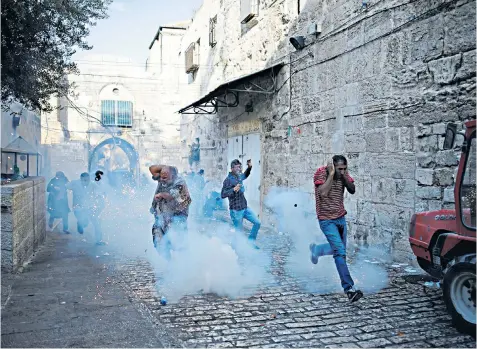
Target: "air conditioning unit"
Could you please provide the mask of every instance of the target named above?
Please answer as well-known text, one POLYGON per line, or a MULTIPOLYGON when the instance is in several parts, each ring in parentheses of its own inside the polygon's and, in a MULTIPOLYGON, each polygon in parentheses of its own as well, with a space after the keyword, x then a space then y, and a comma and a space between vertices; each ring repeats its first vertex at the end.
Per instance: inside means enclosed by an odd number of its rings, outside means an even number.
POLYGON ((192 43, 188 48, 185 53, 185 59, 186 73, 190 73, 197 70, 199 67, 199 45, 196 43, 192 43))

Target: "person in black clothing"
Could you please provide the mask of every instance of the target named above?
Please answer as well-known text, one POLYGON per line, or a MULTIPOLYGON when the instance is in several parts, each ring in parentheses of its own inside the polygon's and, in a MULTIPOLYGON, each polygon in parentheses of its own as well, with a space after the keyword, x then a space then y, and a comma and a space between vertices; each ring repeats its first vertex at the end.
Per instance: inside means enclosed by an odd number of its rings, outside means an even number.
POLYGON ((66 185, 69 181, 62 171, 58 171, 55 176, 55 177, 51 179, 47 187, 47 192, 49 193, 48 200, 48 211, 50 215, 48 225, 51 230, 53 228, 54 220, 59 218, 62 219, 63 227, 63 232, 66 234, 71 234, 68 230, 68 216, 70 211, 69 207, 67 194, 66 189, 66 185))
POLYGON ((231 162, 231 171, 224 181, 221 196, 223 199, 228 198, 229 202, 230 215, 234 226, 239 230, 243 230, 243 219, 250 221, 253 225, 248 239, 252 242, 254 246, 258 249, 255 243, 261 224, 257 216, 247 205, 247 201, 244 194, 245 190, 243 183, 244 180, 249 177, 252 167, 251 160, 247 160, 247 168, 243 174, 242 171, 242 164, 237 158, 231 162))

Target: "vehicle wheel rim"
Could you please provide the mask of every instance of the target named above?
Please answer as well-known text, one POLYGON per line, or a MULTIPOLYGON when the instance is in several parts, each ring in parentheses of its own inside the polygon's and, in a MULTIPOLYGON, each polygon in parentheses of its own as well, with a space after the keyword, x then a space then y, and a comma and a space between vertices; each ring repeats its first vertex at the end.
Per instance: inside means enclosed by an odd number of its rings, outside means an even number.
POLYGON ((468 272, 462 272, 453 279, 451 285, 450 289, 450 293, 451 299, 456 310, 467 322, 474 324, 476 323, 476 279, 475 274, 468 272))

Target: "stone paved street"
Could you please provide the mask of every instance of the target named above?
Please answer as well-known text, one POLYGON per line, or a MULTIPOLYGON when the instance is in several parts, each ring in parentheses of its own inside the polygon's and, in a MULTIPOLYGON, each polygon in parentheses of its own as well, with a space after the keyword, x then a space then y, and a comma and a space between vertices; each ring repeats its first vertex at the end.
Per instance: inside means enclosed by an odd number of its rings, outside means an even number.
MULTIPOLYGON (((405 282, 411 278, 401 272, 390 271, 391 278, 389 286, 376 294, 368 295, 354 305, 350 305, 342 293, 316 294, 304 293, 299 286, 300 282, 290 276, 280 275, 284 258, 277 258, 273 269, 279 280, 276 284, 260 288, 252 297, 232 300, 212 294, 197 295, 184 298, 177 304, 161 306, 154 285, 155 275, 147 262, 136 260, 118 268, 127 289, 138 299, 144 302, 156 319, 188 347, 325 347, 329 348, 346 347, 475 347, 475 340, 469 336, 461 334, 452 327, 443 302, 440 290, 424 289, 423 283, 405 282)), ((276 255, 286 255, 286 244, 280 244, 277 236, 270 234, 263 238, 262 243, 276 255)))
MULTIPOLYGON (((155 274, 146 260, 115 258, 113 251, 107 256, 108 246, 97 251, 99 258, 68 246, 68 242, 77 236, 50 235, 46 246, 35 258, 34 262, 12 280, 5 280, 2 298, 2 347, 100 346, 131 347, 175 346, 196 347, 427 347, 475 347, 475 339, 459 333, 452 327, 441 298, 440 290, 424 289, 422 285, 414 282, 400 270, 392 271, 389 286, 376 294, 368 295, 354 305, 350 305, 341 293, 327 294, 312 294, 304 292, 295 278, 280 274, 282 258, 276 258, 272 270, 277 276, 277 282, 257 289, 251 297, 232 300, 212 294, 188 295, 175 304, 160 306, 160 294, 156 291, 155 274)), ((286 253, 287 244, 280 244, 276 235, 268 234, 262 238, 263 253, 272 252, 277 256, 286 253)))

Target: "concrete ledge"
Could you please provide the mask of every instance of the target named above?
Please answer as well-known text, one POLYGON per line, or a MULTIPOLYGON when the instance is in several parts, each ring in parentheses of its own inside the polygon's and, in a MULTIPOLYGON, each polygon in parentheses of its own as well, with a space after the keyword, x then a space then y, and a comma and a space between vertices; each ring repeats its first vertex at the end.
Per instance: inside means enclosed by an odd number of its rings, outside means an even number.
POLYGON ((45 239, 46 233, 45 178, 41 177, 31 177, 1 186, 1 269, 2 273, 7 273, 16 272, 32 255, 35 249, 42 244, 45 239))

